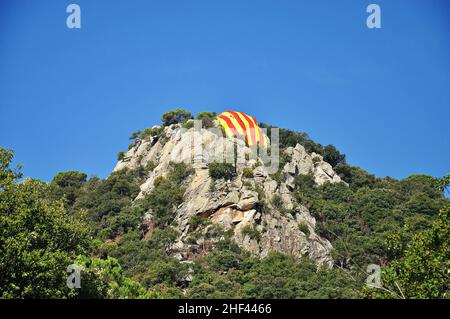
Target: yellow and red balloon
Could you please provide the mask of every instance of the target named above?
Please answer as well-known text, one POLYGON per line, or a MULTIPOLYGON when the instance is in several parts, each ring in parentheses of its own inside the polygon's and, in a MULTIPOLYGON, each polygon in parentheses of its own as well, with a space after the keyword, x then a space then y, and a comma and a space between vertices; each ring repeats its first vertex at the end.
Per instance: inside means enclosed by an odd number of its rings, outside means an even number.
POLYGON ((234 137, 243 137, 245 140, 248 146, 256 145, 258 144, 262 146, 266 149, 269 147, 270 143, 269 139, 262 131, 258 125, 255 118, 242 112, 228 110, 217 116, 219 122, 224 129, 227 136, 231 138, 234 137))

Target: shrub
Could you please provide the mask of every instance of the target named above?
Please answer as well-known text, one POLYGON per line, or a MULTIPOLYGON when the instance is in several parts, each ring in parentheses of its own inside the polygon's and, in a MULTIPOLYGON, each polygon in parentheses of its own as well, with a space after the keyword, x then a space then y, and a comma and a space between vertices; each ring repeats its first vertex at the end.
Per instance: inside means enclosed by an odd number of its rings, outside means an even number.
POLYGON ((87 299, 90 298, 98 298, 125 299, 131 298, 132 299, 147 299, 151 297, 144 287, 138 283, 124 276, 122 268, 116 259, 109 257, 107 259, 93 258, 81 256, 77 258, 76 263, 81 267, 83 276, 81 288, 78 292, 77 298, 87 299))
POLYGON ((213 122, 217 115, 215 112, 202 112, 197 114, 196 119, 202 121, 202 127, 205 128, 209 128, 213 126, 213 122))
POLYGON ((258 194, 258 198, 261 200, 265 198, 265 194, 264 190, 260 185, 256 185, 254 189, 258 194))
POLYGON ((186 121, 182 126, 182 128, 189 129, 194 127, 194 121, 190 120, 186 121))
MULTIPOLYGON (((279 138, 280 148, 284 149, 285 148, 290 146, 295 147, 297 143, 304 146, 306 151, 310 153, 314 152, 323 156, 325 161, 329 162, 333 167, 339 164, 345 164, 345 155, 340 153, 333 145, 329 145, 324 147, 320 144, 315 142, 309 137, 307 133, 303 132, 295 132, 287 129, 279 128, 279 138)), ((267 136, 271 136, 271 130, 272 126, 263 123, 259 123, 260 127, 267 128, 267 136)))
POLYGON ((155 126, 151 128, 146 128, 141 134, 141 138, 144 139, 148 139, 151 137, 156 137, 159 139, 162 135, 164 131, 162 127, 158 126, 155 126))
POLYGON ((202 216, 198 215, 194 215, 190 218, 189 223, 190 227, 191 225, 191 230, 194 230, 201 226, 207 225, 209 222, 210 221, 206 218, 202 216))
POLYGON ((213 238, 223 236, 225 233, 224 229, 221 225, 215 224, 214 224, 207 228, 206 238, 213 238))
POLYGON ((442 191, 436 185, 436 179, 432 176, 421 174, 413 174, 401 181, 401 186, 404 191, 409 194, 418 193, 424 193, 431 198, 440 198, 442 195, 442 191))
POLYGON ((291 162, 292 160, 292 156, 284 152, 280 152, 280 159, 279 166, 280 168, 284 168, 285 164, 291 162))
POLYGON ((121 235, 131 230, 137 229, 141 221, 144 213, 140 207, 134 207, 126 206, 121 209, 119 213, 111 215, 101 221, 102 229, 99 233, 99 237, 105 239, 111 239, 121 235))
POLYGON ((156 168, 156 164, 152 161, 149 161, 145 166, 144 170, 147 172, 151 172, 152 171, 156 168))
POLYGON ((225 249, 223 250, 219 250, 215 251, 210 255, 208 259, 208 263, 211 269, 217 271, 226 271, 233 268, 237 268, 239 265, 239 260, 234 252, 225 249))
POLYGON ((135 142, 134 140, 133 142, 128 145, 127 149, 130 150, 134 147, 136 143, 135 142))
POLYGON ((209 192, 211 192, 211 193, 216 191, 215 179, 214 181, 213 179, 210 183, 209 188, 209 192))
POLYGON ((174 163, 176 162, 171 162, 170 164, 171 170, 170 174, 170 178, 176 182, 180 183, 195 171, 185 163, 184 162, 174 163))
POLYGON ((118 153, 117 159, 120 161, 123 160, 125 156, 125 152, 121 151, 118 153))
POLYGON ((173 217, 172 211, 174 207, 178 206, 183 201, 183 197, 185 190, 182 186, 183 180, 189 176, 193 172, 184 162, 176 163, 171 162, 170 167, 171 169, 167 177, 158 177, 154 182, 154 189, 145 197, 143 202, 144 210, 152 209, 152 210, 155 215, 157 225, 167 225, 172 221, 173 217))
POLYGON ((241 232, 243 236, 247 236, 247 235, 252 239, 256 240, 260 240, 261 236, 261 234, 256 228, 251 225, 247 225, 243 227, 241 232))
POLYGON ((226 180, 231 180, 236 174, 236 170, 235 168, 232 164, 228 163, 218 162, 214 162, 209 164, 208 163, 209 175, 213 180, 215 180, 223 178, 226 180))
POLYGON ((252 169, 248 167, 245 167, 243 170, 243 177, 248 178, 252 178, 254 177, 252 169))
POLYGON ((191 245, 196 245, 198 240, 200 239, 201 234, 199 233, 194 233, 190 234, 186 239, 186 242, 191 245))
POLYGON ((79 188, 86 182, 87 174, 76 171, 67 171, 65 172, 61 172, 59 173, 53 178, 51 183, 59 186, 64 188, 71 187, 79 188))
POLYGON ((191 113, 190 112, 183 109, 177 109, 164 113, 161 118, 162 121, 164 126, 168 126, 173 124, 182 123, 183 123, 188 120, 193 118, 191 113))
POLYGON ((59 173, 53 178, 50 184, 52 187, 53 194, 57 200, 65 196, 66 205, 73 205, 78 196, 79 196, 81 187, 86 183, 86 179, 87 175, 83 173, 76 171, 68 171, 59 173))
POLYGON ((170 227, 159 228, 155 228, 152 235, 151 240, 151 245, 152 247, 157 249, 161 249, 169 247, 174 243, 180 234, 175 228, 168 226, 170 227))
POLYGON ((174 185, 171 181, 167 179, 161 180, 148 197, 147 201, 150 207, 153 211, 157 220, 157 224, 163 224, 170 221, 172 217, 171 212, 174 208, 182 202, 184 191, 179 185, 174 185))
POLYGON ((337 174, 346 182, 353 188, 360 188, 365 186, 369 187, 373 187, 376 181, 375 175, 370 174, 366 171, 358 167, 348 165, 344 163, 339 163, 334 169, 337 174))
POLYGON ((299 231, 303 232, 307 237, 310 233, 310 231, 306 223, 304 222, 300 222, 298 225, 298 227, 299 231))
POLYGON ((282 170, 280 166, 280 169, 275 173, 268 175, 279 184, 283 183, 282 182, 286 181, 286 176, 284 172, 282 170))
POLYGON ((279 208, 279 210, 280 214, 284 216, 284 215, 288 215, 289 214, 293 216, 294 217, 296 213, 295 210, 291 209, 288 209, 284 207, 283 207, 279 208))
POLYGON ((130 136, 129 139, 131 140, 135 140, 135 139, 140 137, 142 133, 141 131, 135 131, 137 132, 133 132, 130 136))
POLYGON ((338 164, 343 164, 347 161, 345 160, 346 156, 345 155, 340 153, 332 144, 330 144, 325 147, 322 154, 324 159, 324 161, 328 162, 332 167, 334 167, 338 164))
POLYGON ((295 175, 294 181, 295 189, 298 190, 303 191, 307 191, 315 187, 315 182, 314 177, 312 174, 308 174, 304 175, 305 174, 300 174, 296 176, 295 175))
POLYGON ((272 205, 277 208, 282 208, 283 204, 283 201, 280 195, 276 194, 274 196, 273 194, 272 201, 272 205))

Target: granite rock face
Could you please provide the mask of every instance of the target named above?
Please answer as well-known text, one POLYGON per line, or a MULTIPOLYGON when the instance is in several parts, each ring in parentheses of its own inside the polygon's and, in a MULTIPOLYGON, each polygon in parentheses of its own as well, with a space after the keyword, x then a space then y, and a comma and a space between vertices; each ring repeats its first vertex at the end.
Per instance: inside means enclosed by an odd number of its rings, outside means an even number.
MULTIPOLYGON (((184 196, 183 203, 174 209, 175 228, 179 231, 180 236, 172 248, 175 257, 186 261, 206 252, 209 246, 221 238, 208 235, 217 227, 231 234, 232 238, 244 249, 257 256, 266 257, 270 251, 278 251, 297 257, 306 255, 320 265, 332 266, 333 261, 331 255, 331 244, 315 232, 315 220, 306 207, 298 203, 292 193, 295 176, 299 174, 310 174, 318 185, 341 182, 340 178, 320 155, 314 153, 308 154, 300 144, 283 150, 288 160, 281 169, 286 181, 278 182, 272 178, 263 165, 263 160, 241 141, 235 141, 222 137, 219 130, 215 131, 193 128, 186 130, 177 125, 163 127, 162 134, 142 140, 137 139, 122 160, 118 162, 114 170, 133 169, 151 164, 152 169, 141 186, 136 200, 142 198, 153 189, 155 180, 160 176, 166 176, 169 171, 169 163, 183 161, 193 168, 193 172, 185 182, 186 189, 184 196), (214 180, 209 176, 208 163, 221 160, 225 157, 235 154, 235 142, 242 157, 236 163, 237 176, 230 180, 214 180), (207 226, 191 229, 190 220, 194 215, 199 215, 208 219, 207 226), (197 233, 194 240, 192 238, 192 233, 197 233)), ((151 212, 147 212, 143 222, 151 226, 151 212)))

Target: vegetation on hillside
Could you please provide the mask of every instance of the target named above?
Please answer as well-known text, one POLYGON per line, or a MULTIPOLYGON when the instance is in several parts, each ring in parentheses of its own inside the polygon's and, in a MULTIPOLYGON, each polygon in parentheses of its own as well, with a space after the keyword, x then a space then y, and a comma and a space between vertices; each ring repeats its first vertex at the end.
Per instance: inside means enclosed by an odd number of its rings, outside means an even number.
MULTIPOLYGON (((425 175, 413 175, 402 180, 375 177, 362 169, 347 164, 344 156, 333 145, 323 146, 312 141, 306 134, 280 129, 280 145, 284 148, 300 143, 310 152, 321 154, 348 185, 342 183, 317 186, 310 175, 300 175, 295 178, 294 194, 299 203, 306 206, 317 220, 316 231, 333 243, 335 264, 332 269, 318 268, 307 256, 297 259, 276 252, 263 259, 251 256, 231 240, 230 234, 216 226, 210 229, 222 239, 204 255, 191 263, 182 263, 172 256, 174 242, 179 235, 173 226, 174 210, 183 200, 185 182, 193 171, 187 164, 171 163, 169 173, 155 181, 154 188, 140 200, 135 200, 141 184, 155 167, 151 164, 132 170, 125 169, 114 173, 105 179, 94 177, 88 179, 85 173, 71 171, 58 173, 49 184, 29 178, 21 181, 20 168, 11 167, 12 151, 0 147, 0 298, 288 298, 448 298, 450 261, 449 232, 449 200, 443 195, 450 183, 449 176, 439 179, 425 175), (75 264, 82 268, 82 289, 70 289, 66 287, 67 265, 75 264), (382 271, 382 288, 368 288, 365 284, 368 264, 380 264, 382 271), (142 222, 145 214, 151 214, 156 222, 151 227, 142 222)), ((208 172, 213 179, 233 179, 236 173, 233 164, 210 163, 208 172)), ((193 117, 190 112, 177 110, 162 116, 163 125, 185 122, 193 117)), ((206 218, 198 216, 189 220, 190 230, 194 243, 196 231, 210 225, 206 218)), ((153 128, 132 134, 132 139, 161 136, 162 128, 153 128)), ((260 235, 256 229, 249 227, 242 231, 256 241, 260 235)), ((215 114, 206 112, 197 115, 197 119, 211 121, 215 114)), ((308 225, 300 223, 297 228, 308 236, 308 225)), ((268 199, 276 206, 280 200, 275 197, 268 199)), ((253 173, 247 170, 244 177, 251 178, 253 173)), ((276 179, 283 180, 283 174, 275 174, 276 179)))

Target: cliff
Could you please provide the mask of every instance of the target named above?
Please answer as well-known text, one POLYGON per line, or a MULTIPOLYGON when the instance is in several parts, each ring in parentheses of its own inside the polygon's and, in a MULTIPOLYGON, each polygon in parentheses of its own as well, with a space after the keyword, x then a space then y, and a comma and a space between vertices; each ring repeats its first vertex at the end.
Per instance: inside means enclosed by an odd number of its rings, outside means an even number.
MULTIPOLYGON (((194 171, 184 182, 185 191, 182 203, 173 209, 174 222, 171 224, 180 234, 171 250, 173 255, 180 260, 190 260, 207 252, 208 247, 221 239, 210 235, 212 229, 218 226, 232 234, 232 238, 243 248, 252 254, 265 258, 270 251, 278 251, 298 257, 306 255, 320 265, 332 266, 333 261, 331 255, 332 246, 329 241, 319 236, 315 230, 316 222, 306 207, 296 200, 293 191, 296 176, 307 175, 311 176, 316 184, 338 183, 342 180, 333 170, 331 165, 323 160, 322 156, 314 153, 308 154, 301 144, 282 150, 279 172, 283 174, 283 179, 277 179, 275 174, 269 174, 260 156, 252 156, 252 150, 241 141, 234 141, 208 129, 184 128, 178 123, 163 127, 155 126, 151 130, 157 133, 135 141, 115 167, 114 171, 152 166, 140 188, 140 192, 136 200, 142 199, 153 190, 157 178, 167 176, 171 162, 185 162, 194 171), (214 179, 210 176, 208 164, 217 161, 224 153, 232 151, 236 146, 242 157, 234 164, 236 173, 232 179, 214 179), (194 215, 207 219, 206 226, 193 228, 190 222, 194 215)), ((149 210, 143 220, 147 233, 145 237, 150 238, 154 223, 153 211, 149 210)))

